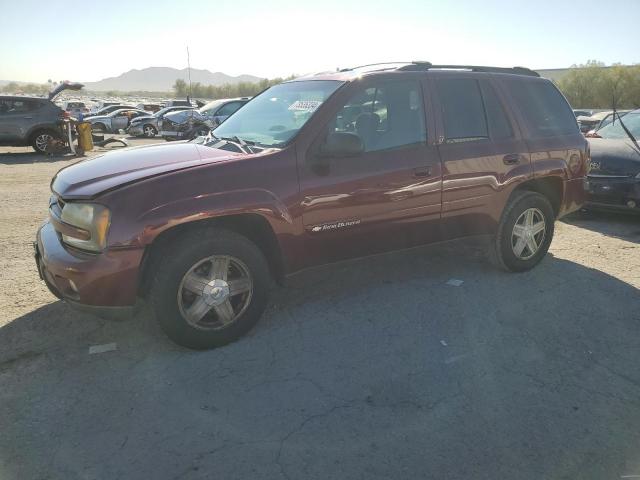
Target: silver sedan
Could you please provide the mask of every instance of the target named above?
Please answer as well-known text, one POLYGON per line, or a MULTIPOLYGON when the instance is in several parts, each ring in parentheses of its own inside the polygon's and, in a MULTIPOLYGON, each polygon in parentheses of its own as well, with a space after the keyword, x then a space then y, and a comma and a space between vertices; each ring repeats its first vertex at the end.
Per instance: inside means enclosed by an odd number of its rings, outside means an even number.
POLYGON ((117 133, 122 129, 126 129, 132 120, 138 117, 144 116, 148 116, 149 112, 137 109, 120 109, 106 115, 90 117, 85 120, 91 122, 93 130, 100 130, 104 132, 117 133))

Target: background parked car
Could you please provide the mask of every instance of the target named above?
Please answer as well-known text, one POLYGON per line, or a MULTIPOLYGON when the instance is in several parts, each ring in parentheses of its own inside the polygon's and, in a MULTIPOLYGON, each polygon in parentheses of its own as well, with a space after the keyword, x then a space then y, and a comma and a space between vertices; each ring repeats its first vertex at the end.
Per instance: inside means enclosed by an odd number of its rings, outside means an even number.
MULTIPOLYGON (((112 101, 100 101, 91 109, 91 113, 96 113, 100 111, 106 107, 108 107, 116 105, 122 105, 122 102, 112 101)), ((125 106, 129 107, 132 105, 127 105, 125 106)))
POLYGON ((188 100, 170 100, 163 102, 163 107, 180 106, 184 106, 193 107, 193 104, 188 100))
POLYGON ((92 129, 104 132, 116 133, 121 129, 126 129, 129 125, 132 119, 143 116, 148 116, 150 113, 133 108, 127 108, 125 109, 118 109, 106 115, 94 116, 85 119, 92 124, 92 129))
POLYGON ((91 111, 87 107, 84 102, 76 101, 67 101, 62 104, 62 109, 69 113, 72 117, 79 118, 83 117, 91 111))
POLYGON ((248 97, 215 100, 196 110, 176 112, 165 115, 160 126, 161 134, 167 141, 186 139, 190 139, 208 134, 211 129, 216 127, 226 120, 232 114, 249 101, 248 97))
POLYGON ((575 109, 573 111, 576 118, 579 117, 583 116, 586 117, 590 117, 594 112, 593 110, 575 109))
POLYGON ((640 109, 632 111, 621 117, 622 123, 618 118, 590 135, 591 155, 590 170, 588 174, 586 187, 589 193, 589 202, 593 206, 624 209, 639 212, 640 198, 640 146, 637 141, 640 136, 640 109), (624 127, 631 133, 635 140, 630 137, 624 127))
POLYGON ((20 96, 0 96, 0 144, 10 146, 20 146, 31 145, 37 153, 45 153, 49 142, 53 139, 62 137, 62 120, 69 114, 51 101, 63 90, 80 90, 84 85, 77 83, 61 83, 50 93, 48 98, 20 96))
POLYGON ((136 105, 136 108, 152 113, 156 113, 158 111, 163 108, 160 104, 152 103, 140 103, 136 105))
POLYGON ((105 106, 94 112, 90 114, 85 116, 85 120, 88 117, 101 116, 109 114, 117 110, 124 109, 130 109, 135 107, 125 104, 116 103, 116 104, 109 105, 105 106))
POLYGON ((167 113, 168 113, 193 109, 194 107, 176 106, 174 107, 167 107, 160 110, 152 115, 146 116, 142 116, 132 119, 131 123, 127 130, 127 133, 132 136, 138 136, 153 137, 157 135, 159 131, 158 123, 162 120, 167 113))

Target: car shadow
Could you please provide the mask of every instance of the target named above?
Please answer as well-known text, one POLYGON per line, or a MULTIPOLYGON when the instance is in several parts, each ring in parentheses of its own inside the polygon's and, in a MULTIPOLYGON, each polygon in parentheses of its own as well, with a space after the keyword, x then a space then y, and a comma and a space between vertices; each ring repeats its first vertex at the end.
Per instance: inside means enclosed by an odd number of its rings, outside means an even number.
POLYGON ((8 152, 0 154, 0 165, 15 165, 41 163, 52 163, 76 159, 80 160, 84 158, 70 153, 60 154, 52 154, 48 155, 36 153, 32 151, 28 152, 8 152))
POLYGON ((638 472, 640 361, 640 297, 635 287, 597 270, 549 255, 536 269, 522 274, 506 274, 487 264, 482 243, 456 242, 332 265, 295 275, 286 288, 276 290, 263 319, 249 335, 226 347, 204 352, 187 351, 167 341, 147 309, 131 321, 109 322, 75 312, 61 302, 51 303, 12 321, 0 329, 0 477, 9 478, 207 478, 275 478, 519 478, 614 478, 638 472), (115 343, 115 350, 89 355, 89 346, 115 343))
POLYGON ((640 214, 633 212, 624 212, 601 210, 582 210, 563 218, 563 222, 582 228, 597 232, 607 236, 617 238, 631 242, 640 243, 640 214))

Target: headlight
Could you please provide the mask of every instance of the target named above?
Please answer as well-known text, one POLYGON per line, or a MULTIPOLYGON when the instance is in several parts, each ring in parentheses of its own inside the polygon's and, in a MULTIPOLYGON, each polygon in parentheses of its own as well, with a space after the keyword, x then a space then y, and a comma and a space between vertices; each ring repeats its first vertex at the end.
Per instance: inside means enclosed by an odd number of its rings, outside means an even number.
POLYGON ((638 179, 640 179, 640 171, 636 176, 635 178, 638 179))
POLYGON ((65 204, 60 217, 63 222, 84 231, 87 235, 70 236, 66 234, 62 234, 62 240, 67 244, 81 249, 95 252, 99 252, 105 248, 107 234, 110 223, 110 212, 106 207, 96 204, 74 203, 70 202, 65 204))

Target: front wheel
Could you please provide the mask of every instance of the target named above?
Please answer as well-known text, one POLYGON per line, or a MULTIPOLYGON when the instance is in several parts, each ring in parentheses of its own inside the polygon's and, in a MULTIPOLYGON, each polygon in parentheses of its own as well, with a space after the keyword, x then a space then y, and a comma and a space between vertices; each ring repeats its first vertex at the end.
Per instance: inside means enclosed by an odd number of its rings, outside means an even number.
POLYGON ((156 128, 152 125, 145 125, 143 129, 144 136, 148 138, 151 138, 156 136, 158 132, 157 132, 156 128))
POLYGON ((499 266, 509 271, 518 272, 529 270, 538 264, 546 254, 553 238, 555 217, 553 209, 548 199, 539 193, 527 191, 515 192, 504 210, 493 247, 493 258, 499 266))
POLYGON ((60 135, 52 131, 39 131, 34 134, 31 139, 31 145, 37 153, 46 153, 51 147, 54 142, 61 139, 60 135))
POLYGON ((267 263, 260 249, 248 239, 231 231, 221 230, 193 230, 171 245, 169 250, 156 256, 158 264, 150 293, 150 302, 161 327, 170 339, 179 345, 194 349, 207 349, 222 346, 234 341, 244 335, 257 323, 267 304, 271 280, 267 263))

